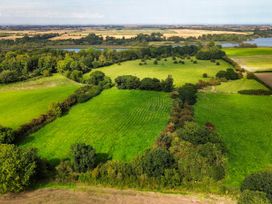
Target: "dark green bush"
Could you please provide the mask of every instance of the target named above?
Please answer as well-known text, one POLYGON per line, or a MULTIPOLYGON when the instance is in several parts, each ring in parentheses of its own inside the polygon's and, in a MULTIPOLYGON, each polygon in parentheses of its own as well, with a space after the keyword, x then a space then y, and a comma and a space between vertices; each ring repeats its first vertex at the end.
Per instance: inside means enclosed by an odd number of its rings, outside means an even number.
POLYGON ((257 191, 252 191, 246 190, 242 192, 238 201, 238 204, 271 204, 271 203, 268 198, 267 198, 265 193, 257 191))
POLYGON ((270 90, 256 89, 258 90, 242 90, 238 91, 238 93, 246 95, 272 95, 272 91, 270 90))
POLYGON ((75 97, 76 95, 77 100, 79 103, 83 103, 100 94, 102 90, 103 89, 99 86, 91 86, 90 85, 82 87, 75 92, 75 97))
POLYGON ((140 84, 139 89, 144 90, 153 90, 160 91, 161 89, 161 87, 160 80, 156 78, 145 78, 141 80, 140 84))
POLYGON ((96 152, 94 148, 92 146, 84 144, 75 144, 71 146, 72 157, 73 163, 74 168, 76 172, 85 172, 95 167, 96 156, 96 152))
POLYGON ((196 85, 187 83, 188 84, 186 84, 181 87, 177 89, 179 94, 179 99, 184 103, 189 103, 187 104, 192 105, 196 103, 197 95, 197 89, 196 85))
POLYGON ((222 70, 217 73, 216 76, 218 78, 223 78, 229 80, 236 80, 240 78, 239 74, 232 69, 230 68, 226 70, 227 71, 222 70))
POLYGON ((119 89, 138 89, 140 85, 140 79, 138 77, 130 75, 123 75, 125 76, 120 76, 115 79, 116 84, 119 89))
POLYGON ((266 193, 266 195, 271 202, 272 200, 272 172, 268 171, 266 172, 262 172, 254 173, 246 177, 241 186, 241 190, 242 192, 246 190, 256 191, 260 191, 266 193))
POLYGON ((9 144, 13 143, 15 138, 15 134, 13 130, 10 128, 2 127, 0 124, 0 144, 9 144))

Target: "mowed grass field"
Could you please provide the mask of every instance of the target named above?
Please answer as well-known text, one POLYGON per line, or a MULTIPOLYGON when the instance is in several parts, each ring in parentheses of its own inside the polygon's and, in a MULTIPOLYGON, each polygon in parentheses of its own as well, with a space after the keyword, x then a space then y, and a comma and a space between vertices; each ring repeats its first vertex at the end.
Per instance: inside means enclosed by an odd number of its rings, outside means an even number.
POLYGON ((224 50, 230 58, 231 58, 241 65, 241 66, 249 71, 255 72, 268 71, 272 71, 272 48, 226 48, 224 50))
POLYGON ((272 101, 272 96, 253 96, 234 94, 225 94, 201 93, 199 95, 198 102, 195 107, 195 116, 197 121, 203 124, 207 122, 212 122, 222 137, 228 149, 228 164, 227 169, 226 184, 237 188, 244 178, 251 173, 271 167, 272 163, 272 111, 271 107, 272 101))
POLYGON ((4 85, 0 86, 0 125, 10 127, 16 129, 21 125, 30 121, 34 118, 47 111, 50 105, 54 102, 58 102, 63 100, 75 91, 80 85, 75 83, 68 79, 60 75, 55 75, 55 76, 17 83, 9 85, 4 85))
MULTIPOLYGON (((153 62, 155 60, 148 60, 146 65, 139 66, 140 60, 137 60, 125 62, 120 65, 116 64, 110 66, 97 69, 93 70, 94 71, 98 70, 103 72, 113 80, 119 76, 124 75, 132 75, 136 76, 140 78, 151 77, 151 78, 155 77, 159 79, 165 79, 168 75, 172 75, 174 79, 174 84, 178 86, 182 85, 186 83, 197 83, 200 79, 204 80, 203 73, 207 73, 210 77, 215 76, 218 71, 226 69, 232 67, 229 64, 219 59, 220 65, 218 66, 210 61, 202 60, 198 60, 198 63, 196 64, 187 59, 185 60, 185 64, 174 64, 172 58, 168 58, 168 61, 161 60, 158 65, 154 65, 153 62)), ((89 73, 84 76, 87 77, 89 73)))
POLYGON ((102 94, 85 103, 73 107, 67 115, 57 119, 29 137, 22 143, 24 147, 37 147, 40 155, 44 158, 51 160, 68 158, 71 145, 75 143, 84 143, 92 145, 96 149, 98 153, 102 153, 109 154, 114 159, 127 161, 142 153, 153 144, 155 140, 166 126, 168 121, 172 103, 168 93, 147 91, 129 90, 119 90, 114 88, 103 91, 102 94))

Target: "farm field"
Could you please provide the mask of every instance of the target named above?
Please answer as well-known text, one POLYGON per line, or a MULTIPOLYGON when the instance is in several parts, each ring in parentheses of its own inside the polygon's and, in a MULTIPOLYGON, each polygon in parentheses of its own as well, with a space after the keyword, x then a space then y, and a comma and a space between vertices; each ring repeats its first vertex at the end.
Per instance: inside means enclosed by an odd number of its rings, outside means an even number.
POLYGON ((257 81, 255 80, 251 80, 244 78, 243 78, 239 80, 235 80, 221 83, 221 85, 217 86, 209 87, 204 90, 209 92, 216 93, 238 93, 238 91, 245 90, 255 90, 260 89, 267 90, 269 89, 257 81))
POLYGON ((258 79, 262 81, 268 86, 272 88, 272 73, 257 73, 255 74, 258 79))
POLYGON ((47 111, 50 105, 54 102, 58 102, 64 100, 68 96, 74 92, 80 85, 60 75, 56 75, 46 78, 42 78, 25 82, 21 82, 9 85, 4 85, 0 86, 0 125, 10 127, 16 129, 21 125, 30 121, 34 118, 47 111))
POLYGON ((244 68, 249 71, 256 72, 268 71, 272 71, 272 48, 228 48, 223 50, 228 54, 228 56, 234 60, 238 63, 244 68))
POLYGON ((161 132, 165 127, 168 121, 171 107, 171 101, 169 94, 160 92, 120 90, 112 89, 103 91, 102 94, 94 98, 90 101, 76 106, 70 110, 69 114, 66 115, 49 124, 37 132, 30 136, 23 142, 22 146, 27 147, 38 147, 39 153, 42 157, 51 160, 68 158, 71 145, 75 143, 84 143, 92 145, 96 149, 98 153, 102 153, 109 154, 114 159, 127 161, 142 153, 152 145, 161 132))
MULTIPOLYGON (((152 60, 147 60, 147 65, 139 66, 140 60, 131 61, 125 62, 120 65, 116 64, 111 66, 101 68, 93 70, 94 71, 98 70, 103 72, 114 80, 117 77, 121 75, 132 75, 136 76, 140 78, 151 77, 151 78, 155 77, 159 79, 165 79, 168 75, 172 75, 174 80, 174 84, 178 86, 182 85, 186 83, 195 83, 204 78, 202 77, 203 73, 207 73, 210 77, 215 76, 218 71, 227 69, 232 66, 220 59, 220 64, 218 67, 216 64, 209 61, 199 60, 197 64, 192 63, 191 61, 186 59, 184 64, 174 64, 172 59, 168 57, 168 61, 161 60, 158 65, 154 65, 152 60)), ((86 74, 85 77, 86 77, 90 74, 86 74)))
POLYGON ((208 121, 213 123, 219 133, 222 137, 228 149, 228 164, 227 169, 226 184, 230 186, 237 187, 248 174, 271 167, 272 161, 272 145, 272 139, 271 135, 272 129, 271 123, 272 117, 271 105, 272 101, 272 96, 250 96, 235 94, 223 94, 201 93, 199 96, 198 102, 195 107, 195 114, 197 121, 203 124, 208 121))

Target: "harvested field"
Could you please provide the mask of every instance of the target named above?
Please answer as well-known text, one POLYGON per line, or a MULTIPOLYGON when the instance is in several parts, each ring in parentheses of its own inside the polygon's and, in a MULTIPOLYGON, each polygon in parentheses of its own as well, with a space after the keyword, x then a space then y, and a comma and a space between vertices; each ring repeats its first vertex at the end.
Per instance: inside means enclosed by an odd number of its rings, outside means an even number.
POLYGON ((257 73, 255 74, 257 78, 263 82, 265 84, 271 88, 272 88, 272 73, 257 73))

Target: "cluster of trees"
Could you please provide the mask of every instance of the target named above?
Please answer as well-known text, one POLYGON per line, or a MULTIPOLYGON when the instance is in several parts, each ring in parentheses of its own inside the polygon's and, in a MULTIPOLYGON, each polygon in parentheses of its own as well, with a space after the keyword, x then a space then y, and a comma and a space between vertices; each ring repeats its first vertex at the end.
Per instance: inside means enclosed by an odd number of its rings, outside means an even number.
POLYGON ((224 51, 220 50, 218 47, 214 46, 212 47, 206 47, 198 51, 197 55, 196 53, 196 58, 200 60, 206 60, 221 59, 226 55, 224 51))
POLYGON ((241 74, 234 71, 234 69, 230 68, 229 67, 226 71, 222 70, 217 73, 216 76, 217 78, 221 79, 232 80, 236 80, 242 78, 242 75, 241 74))
POLYGON ((115 81, 117 88, 122 89, 135 89, 146 90, 163 91, 168 92, 172 91, 174 87, 173 83, 173 79, 172 76, 169 75, 165 80, 160 80, 156 78, 143 78, 141 81, 138 77, 130 75, 123 75, 125 76, 120 76, 115 79, 115 81))
POLYGON ((38 76, 40 75, 49 76, 53 73, 61 73, 70 78, 76 81, 82 80, 83 74, 96 68, 122 62, 128 60, 175 56, 183 56, 187 55, 191 56, 196 54, 198 50, 198 46, 190 46, 176 47, 168 46, 164 46, 156 48, 154 47, 150 47, 134 50, 125 50, 119 51, 107 49, 102 51, 95 49, 82 50, 78 53, 59 50, 52 50, 48 49, 27 51, 27 50, 10 51, 8 52, 4 51, 0 52, 0 83, 9 83, 24 80, 28 78, 38 76))
POLYGON ((248 35, 234 34, 206 34, 208 35, 203 35, 198 38, 199 40, 206 41, 215 41, 232 42, 241 42, 249 40, 249 39, 253 37, 248 35))

